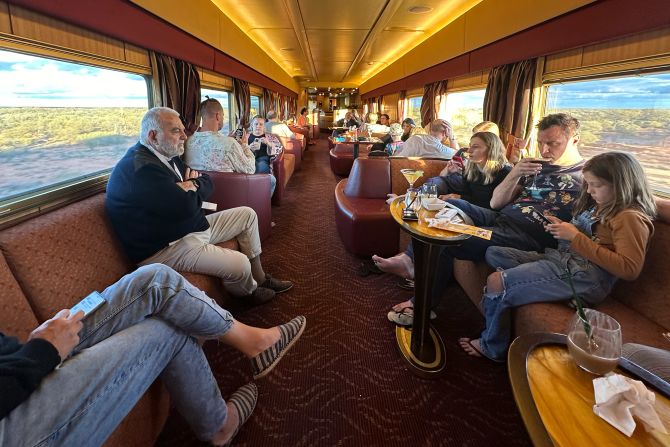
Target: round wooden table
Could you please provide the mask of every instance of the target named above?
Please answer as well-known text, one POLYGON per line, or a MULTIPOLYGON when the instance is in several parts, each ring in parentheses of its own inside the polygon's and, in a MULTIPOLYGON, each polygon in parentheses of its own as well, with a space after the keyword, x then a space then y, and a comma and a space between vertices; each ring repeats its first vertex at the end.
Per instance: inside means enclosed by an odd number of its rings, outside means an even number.
MULTIPOLYGON (((419 221, 403 221, 404 199, 400 196, 391 203, 390 210, 394 219, 412 238, 414 253, 415 287, 414 318, 413 327, 396 326, 396 340, 402 356, 409 364, 412 372, 422 377, 433 378, 443 371, 446 364, 444 343, 441 337, 430 324, 430 296, 435 277, 440 251, 439 247, 446 245, 457 245, 472 236, 464 234, 428 227, 424 219, 435 217, 436 211, 429 211, 422 208, 417 212, 419 221)), ((472 220, 462 211, 458 209, 460 215, 466 224, 472 225, 472 220)), ((447 204, 450 208, 459 209, 454 206, 447 204)))

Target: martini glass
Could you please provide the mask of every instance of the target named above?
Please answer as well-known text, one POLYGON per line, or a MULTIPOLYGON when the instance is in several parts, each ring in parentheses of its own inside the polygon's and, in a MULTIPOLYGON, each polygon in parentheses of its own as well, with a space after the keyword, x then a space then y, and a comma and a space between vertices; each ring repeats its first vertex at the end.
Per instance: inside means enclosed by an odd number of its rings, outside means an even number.
POLYGON ((400 171, 409 183, 409 187, 405 195, 405 208, 403 211, 403 218, 407 220, 419 220, 415 210, 415 203, 418 197, 418 190, 413 187, 414 183, 423 176, 423 171, 414 169, 407 168, 400 171))

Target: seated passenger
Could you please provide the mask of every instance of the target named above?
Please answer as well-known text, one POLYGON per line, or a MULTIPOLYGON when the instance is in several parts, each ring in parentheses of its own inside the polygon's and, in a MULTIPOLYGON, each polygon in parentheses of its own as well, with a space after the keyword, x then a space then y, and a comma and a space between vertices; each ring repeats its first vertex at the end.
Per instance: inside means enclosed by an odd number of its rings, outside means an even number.
POLYGON ((309 123, 307 117, 307 113, 308 111, 306 107, 303 107, 300 112, 300 114, 297 121, 297 126, 303 128, 307 129, 309 125, 309 123))
POLYGON ((483 356, 496 361, 504 361, 511 336, 511 309, 528 303, 561 301, 573 298, 582 301, 590 307, 595 306, 606 298, 619 278, 629 281, 635 280, 641 272, 649 243, 654 231, 652 220, 655 216, 656 206, 643 169, 632 154, 620 152, 607 152, 595 156, 586 162, 583 168, 583 181, 581 193, 574 206, 572 220, 568 223, 548 213, 545 228, 558 242, 558 249, 548 248, 543 253, 523 251, 514 248, 491 246, 486 252, 486 263, 499 270, 489 276, 482 303, 486 326, 479 339, 461 338, 459 342, 464 350, 474 356, 483 356))
POLYGON ((203 216, 202 204, 212 192, 212 183, 208 176, 191 169, 178 158, 183 154, 186 137, 178 112, 168 108, 157 107, 147 111, 141 122, 140 141, 127 152, 114 168, 109 178, 105 207, 110 220, 127 256, 138 265, 162 263, 183 271, 206 274, 219 277, 227 291, 236 296, 248 296, 248 303, 259 304, 271 300, 275 294, 291 289, 292 282, 278 280, 264 273, 260 260, 261 246, 258 231, 258 220, 253 208, 238 207, 203 216), (242 252, 222 248, 214 245, 235 238, 242 252))
POLYGON ((389 115, 385 113, 379 115, 379 119, 377 122, 377 124, 384 126, 390 127, 391 124, 389 115))
POLYGON ((63 445, 67 446, 102 445, 153 382, 160 377, 171 396, 172 403, 201 440, 217 445, 227 445, 250 416, 256 404, 257 388, 253 382, 242 386, 225 402, 198 340, 216 339, 240 351, 251 360, 254 378, 261 378, 271 371, 304 331, 306 319, 300 316, 283 325, 265 329, 248 326, 235 320, 231 314, 169 267, 154 263, 123 277, 100 293, 107 302, 85 318, 82 310, 71 315, 69 308, 62 310, 34 330, 23 345, 14 338, 0 334, 0 438, 5 446, 63 445))
MULTIPOLYGON (((489 132, 478 132, 472 136, 468 153, 470 154, 469 161, 462 176, 461 194, 442 195, 440 198, 444 200, 458 198, 483 208, 491 208, 490 202, 495 189, 511 171, 511 167, 505 157, 505 149, 502 142, 498 136, 489 132)), ((400 276, 406 279, 414 279, 413 252, 411 242, 404 252, 389 258, 384 258, 374 255, 372 259, 380 270, 400 276)), ((460 171, 460 168, 450 161, 447 169, 460 171)))
MULTIPOLYGON (((545 166, 532 159, 525 159, 516 164, 494 191, 490 204, 492 209, 479 207, 460 199, 449 199, 449 202, 461 209, 473 220, 473 224, 493 232, 490 240, 473 237, 462 242, 459 246, 445 247, 441 254, 434 286, 431 295, 431 308, 435 307, 453 274, 453 259, 482 261, 489 246, 511 247, 529 251, 541 251, 545 248, 555 246, 555 240, 545 233, 543 215, 549 214, 565 220, 569 219, 573 203, 579 194, 583 161, 577 146, 579 139, 579 121, 568 114, 560 113, 546 116, 537 124, 539 153, 551 162, 545 166)), ((413 301, 407 300, 394 306, 387 318, 410 326, 413 321, 413 301)))
MULTIPOLYGON (((272 167, 271 158, 280 152, 282 147, 278 138, 272 134, 265 133, 266 124, 264 118, 259 115, 255 115, 252 120, 251 127, 252 133, 246 136, 244 140, 249 146, 255 157, 255 173, 267 173, 272 174, 272 167)), ((273 194, 276 186, 276 179, 273 174, 271 178, 272 182, 271 188, 273 194)))
POLYGON ((416 127, 415 124, 414 120, 411 118, 405 118, 402 123, 403 135, 401 139, 404 143, 405 142, 409 139, 411 130, 416 127))
POLYGON ((223 108, 217 100, 209 98, 202 102, 200 110, 202 118, 202 124, 199 130, 188 138, 184 155, 184 161, 190 167, 199 171, 238 172, 252 175, 256 170, 254 155, 246 144, 242 145, 232 137, 219 133, 223 127, 223 108))
POLYGON ((277 136, 289 138, 295 138, 295 135, 290 129, 287 125, 279 121, 276 111, 269 111, 266 116, 268 121, 265 124, 265 133, 273 134, 277 136))
POLYGON ((420 134, 420 127, 414 127, 414 135, 407 139, 401 150, 395 155, 409 157, 437 157, 450 158, 455 155, 458 149, 457 147, 452 147, 442 144, 444 140, 456 142, 451 126, 447 121, 441 120, 436 120, 431 123, 429 136, 420 134))
MULTIPOLYGON (((463 182, 462 175, 463 163, 459 163, 463 160, 451 160, 444 168, 437 177, 429 178, 426 183, 435 185, 438 193, 438 195, 459 194, 463 191, 463 182), (460 165, 459 170, 456 165, 460 165)), ((498 127, 495 123, 488 121, 484 121, 473 127, 472 132, 474 134, 478 132, 490 132, 499 137, 498 127)), ((463 152, 463 148, 454 155, 460 157, 463 152)), ((477 204, 479 207, 484 205, 477 204)), ((490 207, 488 204, 484 207, 490 207)))
POLYGON ((396 155, 402 148, 403 144, 404 144, 402 140, 403 130, 399 123, 394 123, 390 125, 389 136, 391 140, 385 147, 386 152, 390 155, 396 155))

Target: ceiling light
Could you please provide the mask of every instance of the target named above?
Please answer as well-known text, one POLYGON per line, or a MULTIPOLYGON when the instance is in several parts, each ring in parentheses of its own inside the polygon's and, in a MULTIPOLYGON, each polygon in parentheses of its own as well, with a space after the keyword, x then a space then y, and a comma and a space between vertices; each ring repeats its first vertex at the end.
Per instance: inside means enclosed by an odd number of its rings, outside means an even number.
POLYGON ((293 69, 296 71, 302 71, 302 68, 297 67, 293 69))
POLYGON ((280 50, 290 52, 290 51, 294 51, 294 48, 290 47, 282 47, 284 48, 280 48, 280 50))
POLYGON ((367 64, 370 65, 374 65, 374 62, 372 61, 368 61, 367 64))
POLYGON ((415 14, 422 14, 427 13, 433 10, 433 8, 432 7, 424 6, 413 6, 408 9, 409 12, 415 14))

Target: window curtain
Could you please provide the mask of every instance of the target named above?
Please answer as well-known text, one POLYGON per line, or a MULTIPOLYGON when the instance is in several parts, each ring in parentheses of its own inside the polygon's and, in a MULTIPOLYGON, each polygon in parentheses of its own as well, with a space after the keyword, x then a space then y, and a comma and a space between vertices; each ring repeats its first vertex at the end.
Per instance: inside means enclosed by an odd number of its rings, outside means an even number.
POLYGON ((250 98, 250 91, 248 82, 234 78, 233 79, 233 94, 236 108, 235 115, 237 126, 245 129, 249 128, 250 122, 251 105, 250 98))
POLYGON ((421 126, 425 127, 433 121, 438 118, 438 114, 443 96, 446 94, 447 88, 447 80, 443 80, 424 85, 424 93, 421 105, 421 126))
POLYGON ((265 88, 263 88, 262 104, 261 115, 266 117, 268 112, 275 109, 275 100, 273 92, 265 88))
POLYGON ((297 98, 293 97, 288 97, 288 107, 289 113, 288 111, 289 118, 294 117, 297 121, 297 98))
POLYGON ((194 65, 162 54, 151 51, 150 56, 153 75, 152 82, 153 105, 171 108, 178 112, 187 134, 191 134, 196 131, 200 123, 199 106, 201 101, 200 88, 200 80, 197 69, 194 65))
POLYGON ((397 107, 397 117, 398 121, 402 122, 405 118, 405 112, 406 94, 406 90, 400 90, 399 95, 397 107))
POLYGON ((383 108, 383 97, 381 94, 377 99, 377 112, 379 116, 382 112, 383 108))
POLYGON ((521 139, 529 137, 532 131, 533 119, 532 114, 534 98, 534 87, 537 62, 536 58, 515 63, 494 67, 490 72, 484 100, 483 113, 483 119, 498 124, 503 142, 507 144, 509 134, 521 139))
POLYGON ((282 121, 286 120, 286 111, 287 99, 285 95, 283 95, 279 94, 279 103, 278 118, 281 122, 282 121))
POLYGON ((373 97, 367 99, 367 112, 365 113, 370 113, 374 112, 375 102, 376 104, 376 99, 373 97))

